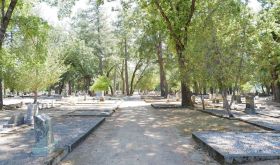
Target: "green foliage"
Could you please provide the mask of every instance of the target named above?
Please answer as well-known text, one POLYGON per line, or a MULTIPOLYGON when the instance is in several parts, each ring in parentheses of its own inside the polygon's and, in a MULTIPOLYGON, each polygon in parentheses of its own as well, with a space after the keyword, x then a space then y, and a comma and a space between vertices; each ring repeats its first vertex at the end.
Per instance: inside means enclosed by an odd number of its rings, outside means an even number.
POLYGON ((111 84, 109 79, 105 76, 99 76, 95 81, 94 83, 90 88, 91 91, 107 91, 110 85, 111 84))
POLYGON ((139 90, 146 91, 144 90, 150 91, 155 90, 156 87, 159 83, 159 76, 158 76, 153 72, 147 72, 139 82, 140 83, 138 83, 136 88, 141 89, 139 90))

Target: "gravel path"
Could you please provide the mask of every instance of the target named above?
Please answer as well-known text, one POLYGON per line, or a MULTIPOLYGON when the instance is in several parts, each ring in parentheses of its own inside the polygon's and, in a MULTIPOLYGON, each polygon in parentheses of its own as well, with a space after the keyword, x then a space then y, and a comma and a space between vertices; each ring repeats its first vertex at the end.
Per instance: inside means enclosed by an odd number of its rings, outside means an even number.
POLYGON ((258 132, 265 131, 254 126, 238 121, 233 121, 219 118, 193 110, 184 109, 176 110, 164 109, 166 110, 154 110, 150 105, 140 101, 127 101, 122 104, 120 109, 111 118, 107 118, 105 123, 92 134, 78 147, 61 162, 62 165, 87 165, 91 164, 102 165, 158 165, 192 165, 203 164, 214 165, 218 163, 207 155, 205 151, 198 147, 191 137, 191 131, 212 130, 237 131, 258 132))

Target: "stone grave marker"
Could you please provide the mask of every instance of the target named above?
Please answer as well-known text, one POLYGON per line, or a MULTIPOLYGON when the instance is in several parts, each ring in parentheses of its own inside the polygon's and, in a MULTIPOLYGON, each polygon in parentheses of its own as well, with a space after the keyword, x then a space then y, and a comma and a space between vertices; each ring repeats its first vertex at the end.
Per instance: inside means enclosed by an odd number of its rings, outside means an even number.
POLYGON ((255 114, 256 112, 255 113, 255 109, 254 105, 255 107, 254 102, 254 96, 246 96, 246 105, 245 112, 249 114, 255 114))
POLYGON ((51 104, 51 108, 55 107, 54 106, 54 100, 52 100, 51 104))
POLYGON ((181 94, 182 93, 178 92, 176 94, 176 101, 179 101, 181 98, 181 94))
POLYGON ((209 99, 212 99, 213 98, 212 94, 209 94, 209 99))
POLYGON ((16 114, 12 116, 8 122, 8 124, 4 125, 3 124, 3 128, 8 128, 21 125, 24 124, 24 114, 22 113, 18 113, 20 114, 16 114))
POLYGON ((171 97, 169 93, 167 96, 167 101, 165 102, 170 102, 171 101, 171 97))
POLYGON ((25 121, 25 123, 29 125, 33 125, 34 123, 34 115, 35 117, 38 113, 38 105, 36 104, 29 104, 27 110, 27 115, 25 121))
POLYGON ((193 104, 196 104, 196 99, 195 101, 196 97, 195 95, 192 95, 191 98, 193 104))
POLYGON ((48 101, 46 104, 46 109, 50 108, 49 105, 48 101))
POLYGON ((53 133, 52 122, 51 118, 47 115, 45 114, 41 114, 34 117, 34 126, 35 140, 36 144, 35 145, 32 149, 32 156, 45 156, 54 151, 55 147, 54 137, 53 133))

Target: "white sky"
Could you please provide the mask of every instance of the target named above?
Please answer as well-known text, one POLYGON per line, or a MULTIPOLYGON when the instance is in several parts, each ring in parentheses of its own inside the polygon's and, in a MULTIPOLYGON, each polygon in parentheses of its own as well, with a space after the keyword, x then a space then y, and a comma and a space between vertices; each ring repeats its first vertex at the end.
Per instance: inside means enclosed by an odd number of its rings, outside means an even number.
MULTIPOLYGON (((48 6, 46 3, 42 3, 35 8, 35 9, 39 15, 41 17, 46 20, 51 24, 60 26, 59 25, 63 27, 67 26, 67 19, 65 20, 59 20, 57 14, 58 10, 57 8, 48 6)), ((107 16, 111 21, 115 19, 117 14, 115 13, 117 12, 112 12, 112 7, 115 8, 118 6, 119 6, 119 0, 115 0, 117 1, 107 2, 105 2, 105 3, 102 7, 105 13, 106 13, 105 16, 107 16)), ((83 9, 87 8, 87 1, 89 0, 79 0, 75 3, 77 4, 72 8, 72 16, 76 13, 83 9)), ((261 6, 257 0, 249 0, 249 7, 255 12, 257 12, 261 10, 261 6)))

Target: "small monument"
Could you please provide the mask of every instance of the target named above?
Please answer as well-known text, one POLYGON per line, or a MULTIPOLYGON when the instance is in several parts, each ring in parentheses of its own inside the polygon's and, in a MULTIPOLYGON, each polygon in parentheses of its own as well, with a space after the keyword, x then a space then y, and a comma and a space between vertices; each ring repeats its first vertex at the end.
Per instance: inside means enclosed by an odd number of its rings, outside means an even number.
POLYGON ((26 118, 25 123, 29 125, 33 125, 34 123, 34 115, 35 117, 38 113, 38 105, 36 104, 29 104, 27 110, 27 114, 26 118))
POLYGON ((3 124, 3 128, 10 128, 16 126, 18 126, 24 124, 24 114, 22 113, 18 113, 20 114, 16 114, 12 116, 8 122, 8 124, 4 125, 3 124))
POLYGON ((165 102, 169 103, 171 101, 171 97, 169 93, 167 96, 167 101, 165 102))
POLYGON ((194 95, 192 95, 191 98, 193 104, 196 104, 196 96, 194 95))
POLYGON ((255 114, 256 112, 255 113, 255 109, 254 105, 255 107, 254 102, 254 96, 246 96, 246 104, 245 113, 251 114, 255 114))
POLYGON ((180 92, 176 92, 176 101, 180 101, 181 97, 181 93, 180 92))
POLYGON ((209 94, 209 98, 210 100, 213 99, 213 95, 211 94, 209 94))
POLYGON ((35 140, 36 144, 35 145, 32 149, 32 155, 35 156, 46 156, 50 153, 54 151, 55 147, 53 132, 52 127, 52 121, 50 117, 48 115, 44 114, 40 114, 40 115, 34 117, 34 122, 35 140))
POLYGON ((51 108, 54 108, 54 100, 52 100, 51 103, 51 108))

